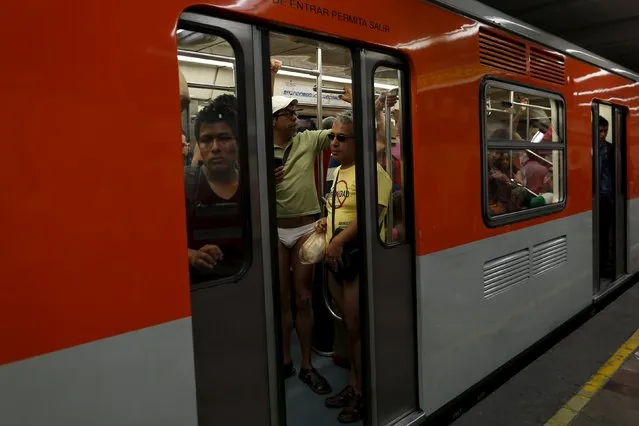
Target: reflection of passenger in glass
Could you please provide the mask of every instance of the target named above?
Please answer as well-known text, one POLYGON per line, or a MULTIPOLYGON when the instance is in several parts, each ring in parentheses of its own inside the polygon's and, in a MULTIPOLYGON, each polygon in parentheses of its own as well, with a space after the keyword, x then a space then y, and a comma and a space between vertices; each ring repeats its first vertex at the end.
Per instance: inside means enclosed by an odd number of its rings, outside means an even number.
POLYGON ((232 276, 238 272, 243 262, 242 238, 243 234, 243 218, 240 207, 239 178, 236 137, 237 131, 236 101, 233 95, 221 95, 199 112, 195 121, 195 133, 201 157, 197 165, 185 167, 185 191, 186 197, 188 256, 190 268, 191 283, 195 283, 232 276))

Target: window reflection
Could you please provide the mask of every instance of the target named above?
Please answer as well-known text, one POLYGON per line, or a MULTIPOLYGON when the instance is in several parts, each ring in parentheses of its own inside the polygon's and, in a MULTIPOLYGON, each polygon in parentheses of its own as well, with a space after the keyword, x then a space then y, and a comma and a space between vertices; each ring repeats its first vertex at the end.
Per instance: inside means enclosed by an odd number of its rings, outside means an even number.
POLYGON ((487 146, 486 157, 487 180, 486 189, 488 213, 490 217, 513 213, 562 202, 565 197, 563 192, 564 170, 564 151, 563 102, 559 97, 539 91, 520 88, 510 84, 489 83, 485 88, 484 95, 485 110, 484 123, 484 133, 487 146))

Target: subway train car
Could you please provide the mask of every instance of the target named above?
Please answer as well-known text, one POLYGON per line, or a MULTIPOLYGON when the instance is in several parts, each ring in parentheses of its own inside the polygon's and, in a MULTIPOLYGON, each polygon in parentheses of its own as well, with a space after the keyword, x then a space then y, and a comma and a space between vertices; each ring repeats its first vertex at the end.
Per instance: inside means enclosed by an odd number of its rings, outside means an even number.
MULTIPOLYGON (((471 0, 405 1, 390 3, 296 0, 123 1, 61 4, 42 0, 2 5, 6 65, 2 68, 4 132, 2 179, 0 305, 0 424, 10 426, 231 425, 333 424, 335 415, 323 406, 322 399, 281 378, 281 328, 271 106, 271 94, 298 98, 304 128, 319 128, 322 119, 352 107, 357 137, 358 237, 365 256, 360 288, 366 425, 421 424, 575 316, 604 299, 639 272, 639 75, 471 0), (234 264, 208 280, 191 281, 186 257, 185 174, 195 142, 193 118, 214 99, 227 92, 237 99, 237 169, 240 176, 233 233, 243 241, 234 264), (398 159, 400 168, 387 167, 398 202, 390 206, 386 240, 377 237, 376 161, 398 159), (398 94, 396 106, 385 105, 380 115, 385 124, 382 151, 376 146, 376 102, 391 90, 398 94), (283 64, 272 83, 270 71, 272 57, 283 64), (180 76, 189 88, 180 109, 180 76)), ((332 302, 325 292, 315 292, 316 322, 332 323, 332 302)), ((348 374, 322 356, 315 356, 331 381, 336 391, 348 374)), ((326 178, 327 154, 316 163, 318 195, 326 178)), ((320 266, 316 287, 324 287, 320 266)))

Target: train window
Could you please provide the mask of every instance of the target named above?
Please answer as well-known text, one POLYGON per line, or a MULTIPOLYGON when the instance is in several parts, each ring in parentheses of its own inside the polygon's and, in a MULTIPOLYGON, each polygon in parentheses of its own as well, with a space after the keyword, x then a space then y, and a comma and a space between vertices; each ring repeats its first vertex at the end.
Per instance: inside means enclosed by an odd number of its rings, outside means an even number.
POLYGON ((485 84, 483 93, 484 119, 483 128, 484 154, 484 211, 489 223, 494 224, 509 223, 563 209, 565 198, 565 146, 564 103, 559 95, 500 82, 489 81, 485 84))
POLYGON ((178 50, 177 54, 181 86, 182 126, 182 153, 185 165, 184 173, 189 271, 191 284, 223 280, 237 275, 245 265, 249 245, 246 222, 247 198, 242 196, 242 183, 240 171, 241 157, 246 151, 241 149, 244 135, 241 130, 243 118, 238 112, 238 99, 235 95, 236 89, 236 67, 234 51, 228 41, 218 36, 181 29, 177 33, 178 50))
POLYGON ((380 66, 375 69, 374 77, 375 99, 374 103, 377 164, 378 162, 377 186, 378 205, 382 205, 388 208, 378 210, 378 224, 380 228, 380 238, 385 244, 390 245, 405 242, 404 211, 403 171, 404 159, 401 142, 402 131, 401 120, 401 93, 402 71, 384 66, 380 66))

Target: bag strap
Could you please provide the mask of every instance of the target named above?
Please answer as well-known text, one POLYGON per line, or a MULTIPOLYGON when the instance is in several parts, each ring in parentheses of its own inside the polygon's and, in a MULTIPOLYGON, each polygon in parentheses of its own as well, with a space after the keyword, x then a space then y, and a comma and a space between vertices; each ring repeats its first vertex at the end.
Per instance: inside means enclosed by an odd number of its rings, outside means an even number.
POLYGON ((391 191, 388 202, 388 206, 386 208, 386 213, 382 219, 381 221, 378 221, 377 228, 377 235, 379 236, 383 229, 386 227, 388 218, 388 212, 391 207, 392 209, 393 197, 393 192, 391 191))
POLYGON ((331 234, 334 238, 335 230, 335 213, 336 207, 335 209, 336 194, 335 194, 341 166, 339 167, 338 167, 336 171, 336 175, 333 181, 332 200, 332 234, 331 234))
MULTIPOLYGON (((331 216, 332 222, 331 226, 332 228, 332 234, 334 237, 335 229, 335 216, 336 186, 339 178, 339 174, 341 167, 337 167, 336 174, 333 182, 332 195, 332 218, 331 216)), ((377 235, 379 235, 387 222, 388 213, 387 211, 383 219, 377 223, 377 235)), ((391 207, 390 205, 392 202, 392 191, 391 193, 389 203, 387 210, 391 207)))
POLYGON ((285 148, 282 160, 282 165, 283 167, 286 163, 292 149, 292 142, 285 148))

